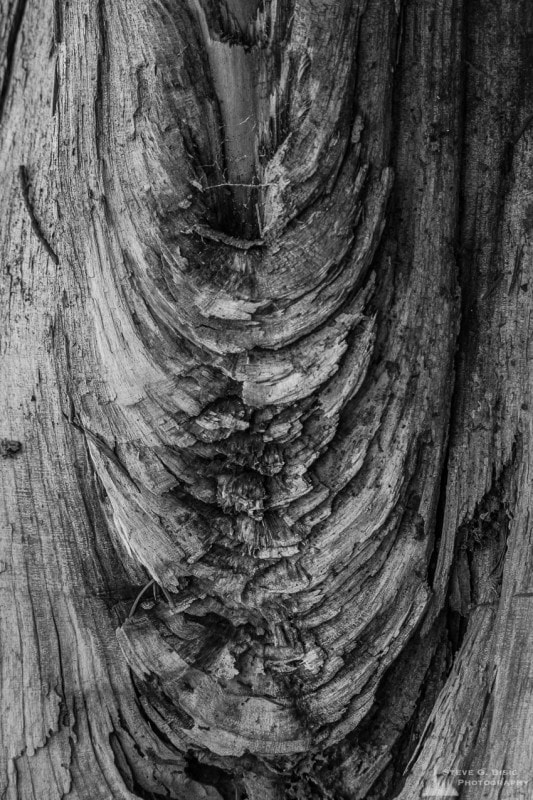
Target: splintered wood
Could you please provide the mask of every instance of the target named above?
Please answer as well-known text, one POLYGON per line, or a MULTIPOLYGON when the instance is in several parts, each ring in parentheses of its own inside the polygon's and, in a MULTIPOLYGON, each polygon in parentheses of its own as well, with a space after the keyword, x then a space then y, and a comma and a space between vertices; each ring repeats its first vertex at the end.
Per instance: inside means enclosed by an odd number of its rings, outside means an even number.
MULTIPOLYGON (((528 2, 464 4, 457 0, 216 0, 0 0, 0 255, 5 277, 0 314, 2 369, 0 468, 5 487, 1 538, 0 795, 8 800, 125 800, 150 796, 210 800, 374 800, 419 798, 439 775, 475 766, 518 771, 531 762, 531 608, 531 397, 529 357, 532 253, 533 95, 527 49, 533 21, 528 2)), ((465 784, 461 798, 526 798, 507 786, 478 790, 465 784)))

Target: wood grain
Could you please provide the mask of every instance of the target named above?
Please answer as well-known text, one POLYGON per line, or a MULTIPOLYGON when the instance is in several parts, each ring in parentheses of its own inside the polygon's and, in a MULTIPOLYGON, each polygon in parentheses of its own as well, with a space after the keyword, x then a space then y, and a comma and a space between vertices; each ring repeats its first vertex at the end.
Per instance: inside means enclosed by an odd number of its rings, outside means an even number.
MULTIPOLYGON (((528 779, 531 760, 529 470, 531 404, 529 370, 532 64, 527 44, 533 27, 529 5, 451 0, 398 2, 207 0, 73 0, 69 3, 0 0, 0 214, 2 393, 0 439, 22 445, 0 453, 4 503, 1 513, 1 791, 7 799, 188 797, 195 799, 419 798, 436 774, 455 769, 513 769, 528 779)), ((526 798, 527 787, 463 787, 461 797, 526 798)))

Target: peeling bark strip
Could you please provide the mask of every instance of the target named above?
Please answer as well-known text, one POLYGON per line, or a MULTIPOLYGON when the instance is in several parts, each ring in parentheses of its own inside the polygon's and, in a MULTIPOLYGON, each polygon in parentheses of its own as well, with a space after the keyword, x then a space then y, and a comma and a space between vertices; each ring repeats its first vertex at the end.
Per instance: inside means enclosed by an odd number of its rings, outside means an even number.
MULTIPOLYGON (((0 469, 6 490, 1 513, 0 795, 11 800, 154 797, 267 800, 420 798, 437 774, 468 768, 529 770, 531 625, 530 460, 531 177, 533 165, 532 4, 450 0, 288 0, 26 0, 0 0, 1 81, 0 220, 2 386, 0 469), (43 237, 52 228, 57 253, 43 237)), ((484 799, 523 797, 510 785, 483 789, 484 799)), ((462 798, 479 797, 479 787, 462 787, 462 798)))

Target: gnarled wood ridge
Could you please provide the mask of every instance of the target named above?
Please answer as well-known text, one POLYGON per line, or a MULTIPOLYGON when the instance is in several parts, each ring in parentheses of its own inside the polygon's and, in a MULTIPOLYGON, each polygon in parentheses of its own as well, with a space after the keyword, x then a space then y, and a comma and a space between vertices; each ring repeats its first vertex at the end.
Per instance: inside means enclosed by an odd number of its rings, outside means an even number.
MULTIPOLYGON (((395 508, 409 467, 447 390, 441 385, 436 406, 429 406, 430 383, 444 378, 427 374, 417 387, 401 366, 405 320, 398 320, 389 357, 399 367, 367 375, 376 336, 376 314, 370 303, 376 278, 370 267, 381 237, 393 170, 368 163, 361 152, 362 118, 356 114, 352 93, 359 15, 349 2, 314 9, 311 4, 252 8, 249 2, 217 14, 206 4, 178 4, 151 17, 149 30, 138 38, 118 13, 105 22, 99 70, 109 76, 109 88, 96 98, 98 148, 114 155, 110 164, 100 159, 105 208, 93 218, 86 257, 96 268, 89 287, 95 310, 94 353, 105 396, 74 387, 74 402, 114 523, 127 549, 176 600, 128 620, 119 631, 119 644, 140 682, 145 710, 152 720, 165 719, 181 749, 193 745, 223 756, 291 756, 337 743, 359 723, 372 706, 377 683, 420 620, 429 592, 418 574, 427 560, 428 540, 423 526, 434 505, 435 482, 421 475, 415 525, 405 526, 395 508), (132 97, 123 96, 125 54, 138 79, 132 97), (127 107, 131 123, 129 142, 117 123, 127 107), (403 414, 409 383, 414 401, 407 417, 403 414), (145 53, 146 42, 154 42, 154 55, 145 53)), ((449 303, 430 321, 422 342, 437 324, 448 329, 449 303)), ((424 470, 435 476, 440 449, 437 445, 424 470)), ((454 338, 447 335, 439 358, 450 358, 454 338)))
MULTIPOLYGON (((527 664, 532 655, 529 527, 530 382, 527 365, 530 316, 532 138, 526 112, 531 101, 531 57, 526 46, 533 24, 527 4, 360 0, 74 0, 3 2, 2 153, 10 188, 1 208, 3 261, 39 299, 20 299, 10 277, 7 346, 15 386, 5 413, 24 448, 5 459, 11 536, 42 543, 33 573, 46 576, 47 592, 20 584, 17 593, 43 609, 29 653, 52 691, 23 713, 22 728, 7 749, 5 796, 29 798, 35 752, 47 753, 51 767, 46 797, 107 797, 276 798, 418 798, 437 772, 468 767, 525 770, 528 746, 520 735, 531 715, 527 664), (27 483, 52 520, 35 525, 15 511, 27 483), (149 579, 158 590, 127 613, 132 599, 149 579), (41 409, 27 404, 37 373, 43 385, 41 409), (113 584, 125 602, 108 602, 113 584), (22 731, 36 732, 29 752, 22 731)), ((527 797, 506 786, 487 789, 483 797, 527 797)), ((2 724, 6 738, 20 727, 15 713, 2 724)))

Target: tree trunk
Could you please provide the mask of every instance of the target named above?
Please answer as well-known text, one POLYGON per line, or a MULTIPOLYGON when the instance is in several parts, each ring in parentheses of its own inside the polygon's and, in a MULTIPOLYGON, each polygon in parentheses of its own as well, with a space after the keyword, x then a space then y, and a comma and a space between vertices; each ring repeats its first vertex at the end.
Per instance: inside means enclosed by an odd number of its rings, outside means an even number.
POLYGON ((533 406, 529 351, 533 285, 533 6, 526 0, 128 0, 0 0, 0 211, 2 402, 0 418, 1 530, 0 795, 7 800, 178 798, 197 800, 374 800, 460 794, 462 800, 530 797, 533 764, 531 469, 533 406))

